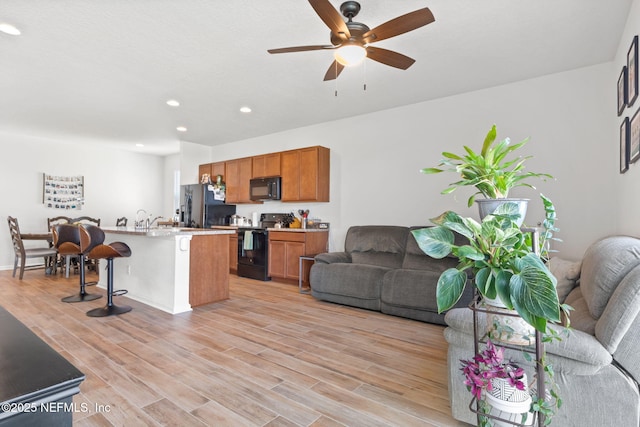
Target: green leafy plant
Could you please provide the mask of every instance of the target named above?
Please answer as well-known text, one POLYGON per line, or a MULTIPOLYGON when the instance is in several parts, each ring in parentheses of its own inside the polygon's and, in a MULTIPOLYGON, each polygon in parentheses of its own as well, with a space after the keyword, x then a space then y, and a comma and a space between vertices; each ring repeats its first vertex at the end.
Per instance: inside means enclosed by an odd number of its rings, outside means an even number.
POLYGON ((485 197, 491 199, 507 198, 510 190, 515 187, 524 186, 536 188, 524 181, 530 178, 553 178, 550 174, 527 172, 524 167, 524 162, 532 156, 525 157, 519 156, 512 159, 505 159, 508 155, 524 145, 528 142, 528 138, 516 144, 512 145, 509 137, 496 143, 497 135, 496 124, 491 129, 486 136, 480 153, 475 152, 467 146, 462 146, 467 154, 459 155, 448 152, 442 152, 443 158, 437 167, 425 168, 420 171, 425 174, 433 174, 447 171, 454 172, 462 178, 458 181, 451 183, 449 187, 442 191, 442 194, 448 194, 463 186, 472 186, 479 190, 468 198, 468 206, 472 206, 477 194, 481 194, 485 197))
POLYGON ((446 311, 455 305, 462 295, 468 283, 472 283, 485 298, 498 299, 509 309, 514 309, 528 323, 544 334, 547 329, 547 322, 560 322, 560 311, 567 309, 559 303, 556 287, 557 282, 540 256, 541 249, 546 248, 548 240, 552 238, 556 219, 552 201, 541 195, 545 208, 546 218, 543 224, 544 230, 541 234, 538 248, 533 248, 528 233, 522 231, 515 221, 520 217, 516 203, 507 202, 499 206, 494 213, 485 217, 480 223, 471 218, 464 218, 452 211, 448 211, 431 220, 436 226, 411 231, 421 250, 433 258, 440 259, 452 254, 459 259, 458 267, 446 269, 438 279, 436 291, 437 303, 439 312, 446 311), (454 244, 454 232, 468 238, 468 244, 458 246, 454 244))

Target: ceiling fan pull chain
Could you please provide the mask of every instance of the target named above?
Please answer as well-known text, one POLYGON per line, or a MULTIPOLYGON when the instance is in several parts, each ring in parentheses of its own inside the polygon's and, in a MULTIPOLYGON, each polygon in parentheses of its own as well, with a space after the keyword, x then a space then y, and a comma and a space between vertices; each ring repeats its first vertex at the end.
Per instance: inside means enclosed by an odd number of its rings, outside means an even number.
POLYGON ((367 67, 366 60, 363 64, 363 91, 366 91, 367 87, 366 79, 367 73, 367 67))

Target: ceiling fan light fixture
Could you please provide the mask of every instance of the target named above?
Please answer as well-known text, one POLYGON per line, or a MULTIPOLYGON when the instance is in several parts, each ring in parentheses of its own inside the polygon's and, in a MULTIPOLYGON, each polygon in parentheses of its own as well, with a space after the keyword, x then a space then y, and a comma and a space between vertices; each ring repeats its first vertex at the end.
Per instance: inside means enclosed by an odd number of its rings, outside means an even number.
POLYGON ((363 46, 356 44, 348 44, 339 48, 335 51, 334 56, 337 62, 345 66, 354 66, 359 64, 365 59, 367 55, 367 51, 363 46))

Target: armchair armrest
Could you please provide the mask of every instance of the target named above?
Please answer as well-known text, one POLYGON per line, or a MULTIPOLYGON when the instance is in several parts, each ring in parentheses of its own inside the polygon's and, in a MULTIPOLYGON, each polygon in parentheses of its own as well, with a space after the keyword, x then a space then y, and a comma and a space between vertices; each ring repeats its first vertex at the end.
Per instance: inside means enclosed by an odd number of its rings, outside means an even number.
MULTIPOLYGON (((595 337, 581 331, 570 329, 568 334, 561 332, 562 340, 544 344, 544 348, 548 359, 553 365, 555 370, 578 375, 592 375, 612 363, 612 356, 595 337)), ((448 311, 444 319, 448 326, 444 332, 447 341, 450 345, 473 349, 473 312, 468 308, 458 308, 448 311)), ((485 313, 478 313, 478 327, 481 332, 486 329, 485 313)), ((520 352, 508 350, 505 354, 519 362, 523 362, 520 352)))
POLYGON ((330 264, 335 263, 350 263, 352 262, 350 253, 345 252, 333 252, 329 253, 325 253, 319 254, 315 256, 315 262, 318 263, 330 264))

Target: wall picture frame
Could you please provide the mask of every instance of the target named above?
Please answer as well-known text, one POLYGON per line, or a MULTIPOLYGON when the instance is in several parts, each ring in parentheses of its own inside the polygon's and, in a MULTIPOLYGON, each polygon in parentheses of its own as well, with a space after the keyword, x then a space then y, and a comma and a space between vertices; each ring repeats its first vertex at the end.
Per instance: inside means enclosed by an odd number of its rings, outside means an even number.
POLYGON ((618 79, 617 86, 617 112, 618 116, 621 116, 625 109, 627 105, 627 72, 627 68, 625 65, 622 70, 618 79))
POLYGON ((629 128, 630 126, 629 153, 629 163, 635 163, 640 157, 640 109, 637 110, 630 121, 629 128))
POLYGON ((638 36, 635 35, 627 54, 627 106, 632 107, 638 95, 639 90, 638 73, 638 36))
POLYGON ((620 127, 620 173, 622 174, 626 172, 629 168, 630 129, 629 123, 629 118, 625 117, 620 127))

